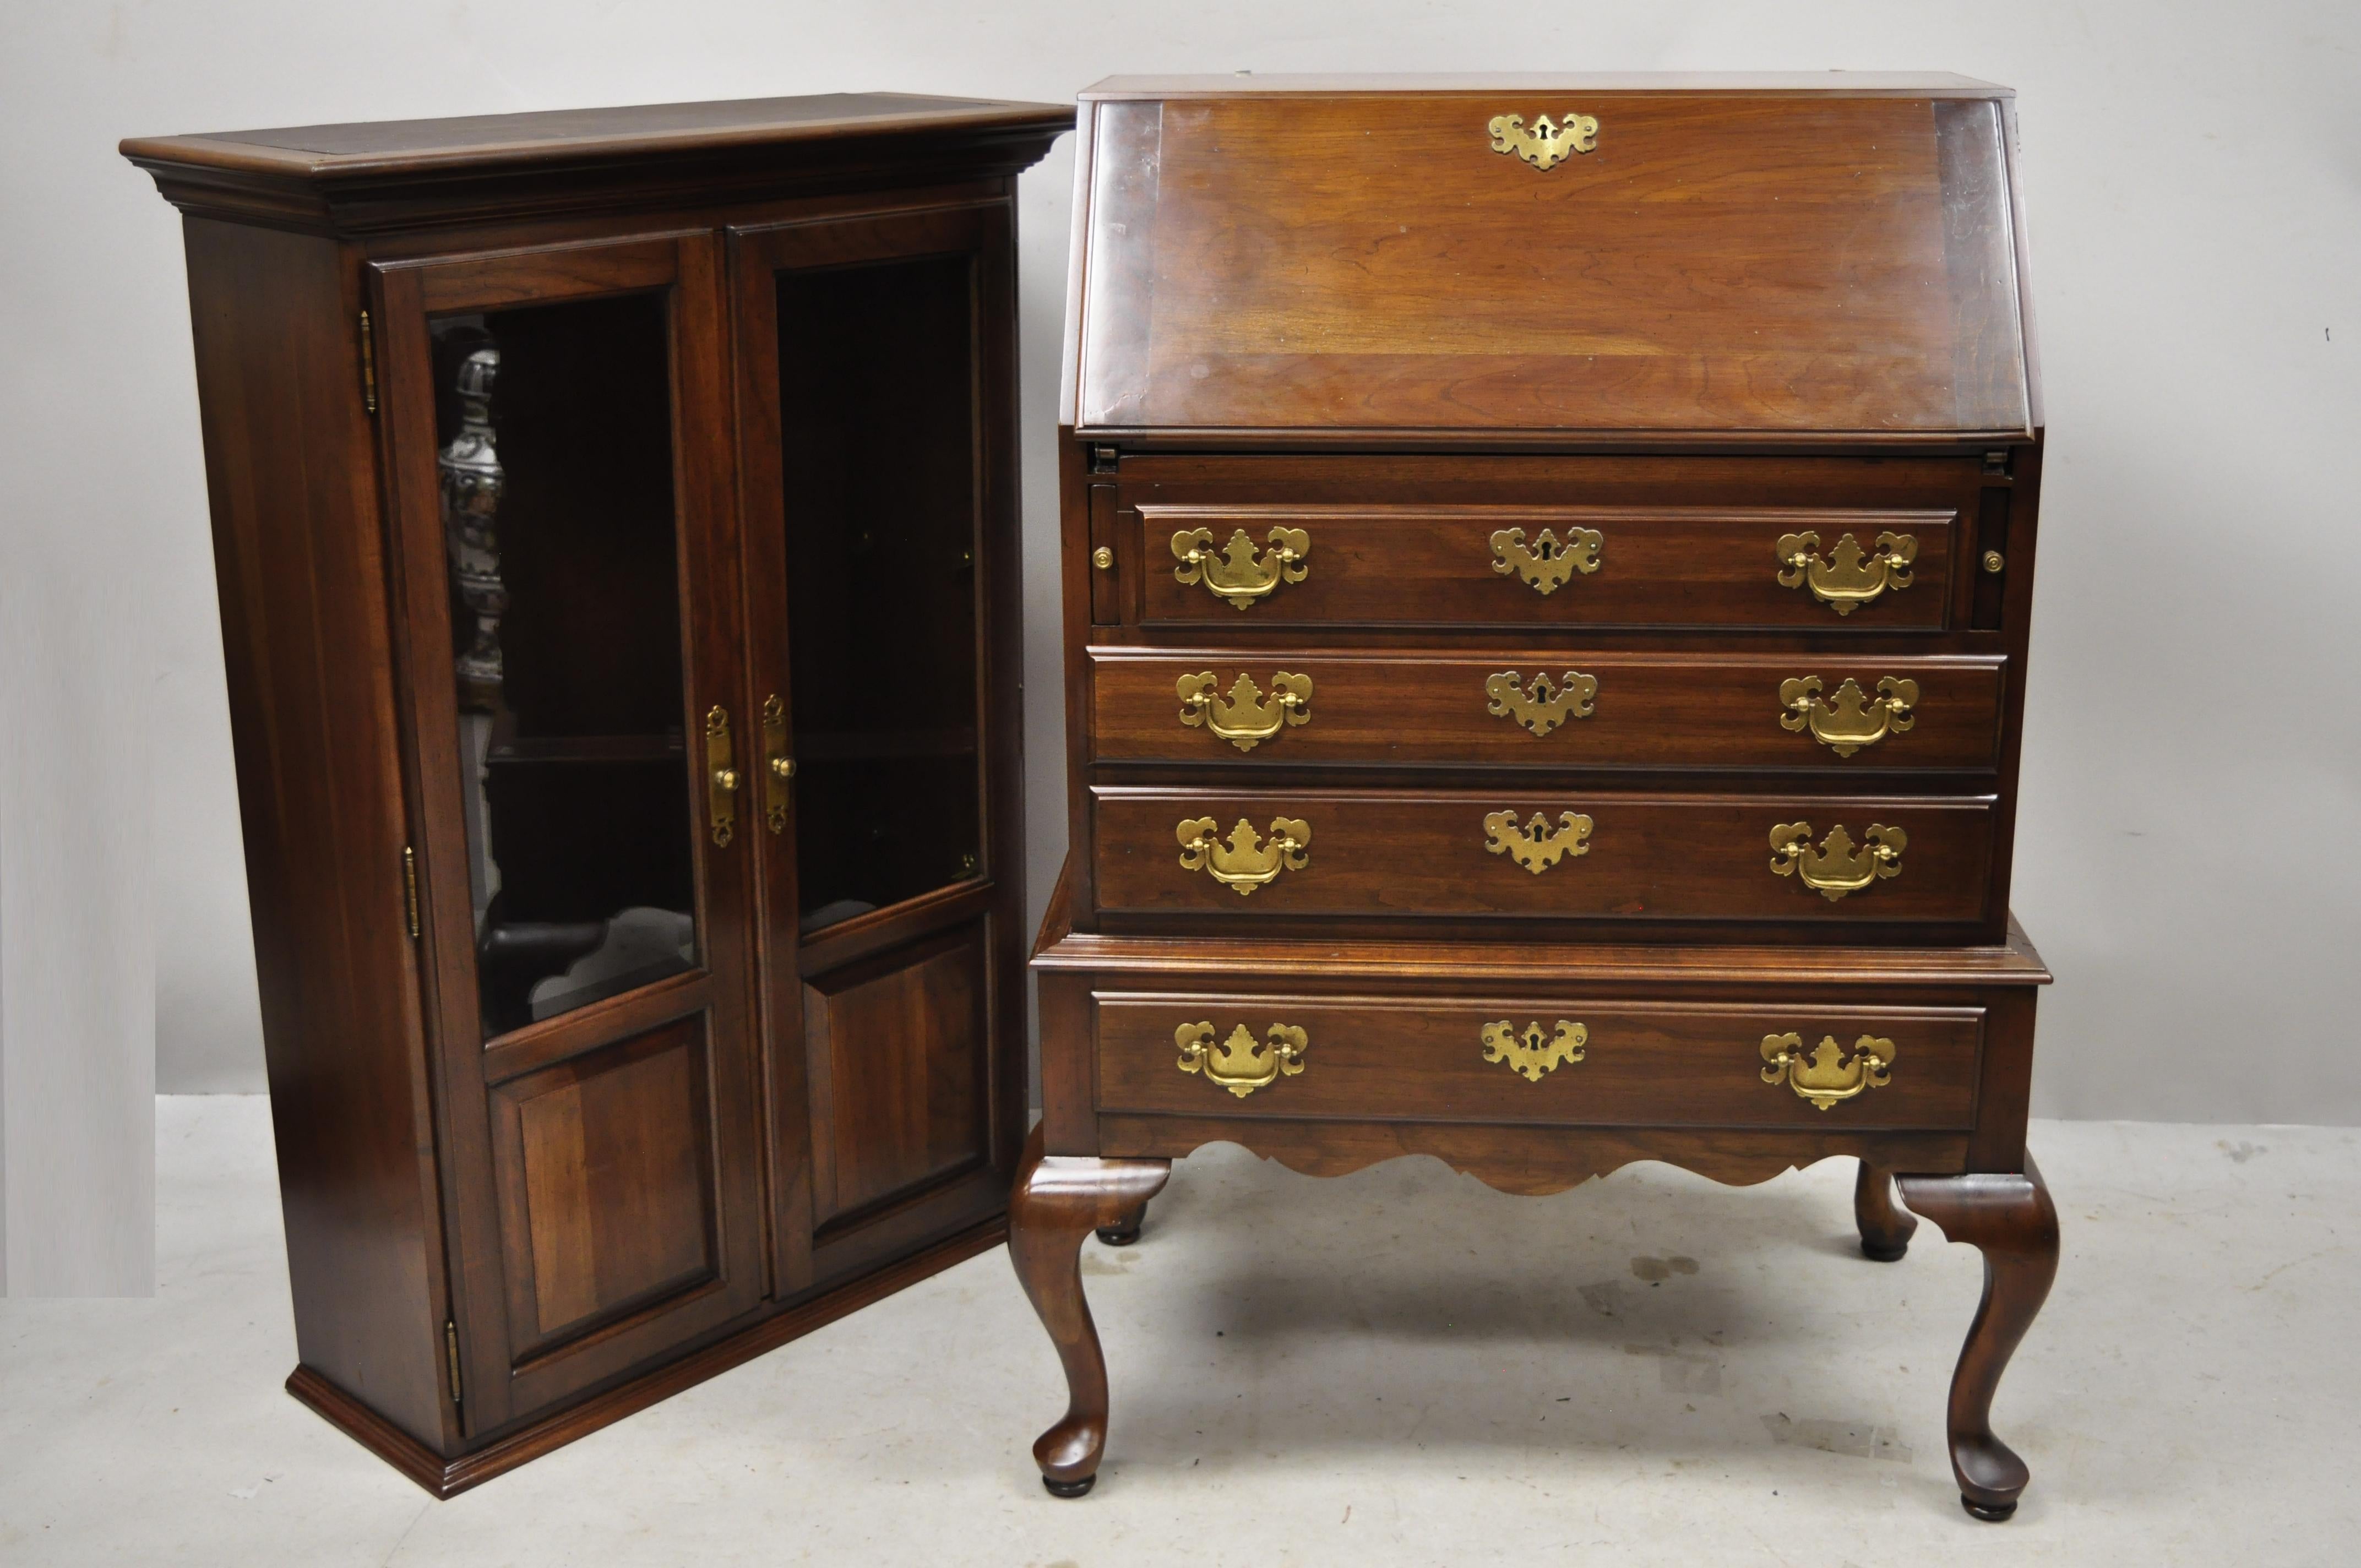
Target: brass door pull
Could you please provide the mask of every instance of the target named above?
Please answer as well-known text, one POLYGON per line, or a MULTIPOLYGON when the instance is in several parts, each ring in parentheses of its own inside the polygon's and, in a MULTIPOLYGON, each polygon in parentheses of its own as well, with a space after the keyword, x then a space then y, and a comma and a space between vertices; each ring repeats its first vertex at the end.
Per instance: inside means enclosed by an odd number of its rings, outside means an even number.
POLYGON ((709 824, 712 841, 717 847, 727 847, 734 833, 734 795, 740 782, 734 764, 730 719, 725 708, 715 705, 706 716, 706 762, 708 772, 709 824))
POLYGON ((1257 745, 1278 735, 1283 725, 1300 726, 1309 722, 1312 683, 1308 676, 1282 672, 1274 673, 1271 695, 1267 700, 1250 675, 1241 672, 1226 698, 1216 695, 1217 677, 1210 671, 1179 677, 1176 691, 1183 705, 1179 717, 1184 725, 1202 728, 1243 751, 1251 751, 1257 745))
POLYGON ((1837 1103, 1854 1097, 1869 1089, 1885 1087, 1897 1052, 1893 1040, 1863 1034, 1848 1055, 1832 1036, 1828 1036, 1806 1056, 1799 1033, 1764 1036, 1760 1049, 1765 1065, 1761 1075, 1765 1083, 1787 1082, 1795 1093, 1825 1113, 1837 1103))
POLYGON ((1520 827, 1513 809, 1490 813, 1483 818, 1488 853, 1506 853, 1536 876, 1569 854, 1579 857, 1590 852, 1587 840, 1594 824, 1589 817, 1568 810, 1561 813, 1558 825, 1554 828, 1543 813, 1536 812, 1530 821, 1520 827))
POLYGON ((1815 675, 1783 681, 1778 694, 1784 711, 1778 721, 1787 730, 1801 732, 1807 729, 1814 738, 1845 758, 1889 735, 1909 730, 1916 721, 1911 712, 1920 695, 1917 682, 1889 676, 1877 681, 1878 696, 1872 700, 1850 677, 1842 681, 1831 699, 1819 696, 1823 683, 1815 675))
POLYGON ((1505 1064, 1531 1082, 1538 1083, 1544 1075, 1563 1063, 1578 1063, 1585 1059, 1587 1034, 1586 1026, 1579 1022, 1557 1019, 1554 1035, 1545 1036, 1540 1022, 1531 1022, 1521 1035, 1510 1019, 1484 1025, 1481 1033, 1484 1061, 1505 1064))
POLYGON ((788 753, 788 724, 784 700, 776 692, 765 697, 762 711, 762 724, 765 762, 764 774, 765 826, 774 836, 783 833, 787 821, 791 801, 789 786, 796 766, 788 753))
POLYGON ((1173 1036, 1180 1053, 1176 1066, 1184 1073, 1202 1073, 1209 1081, 1242 1099, 1286 1076, 1301 1075, 1305 1069, 1303 1055, 1309 1042, 1304 1028, 1274 1023, 1267 1032, 1266 1042, 1257 1042, 1244 1023, 1217 1047, 1212 1045, 1215 1031, 1211 1022, 1180 1025, 1173 1036))
POLYGON ((1268 550, 1259 554, 1245 529, 1236 529, 1220 553, 1213 552, 1212 532, 1202 528, 1179 531, 1171 538, 1171 551, 1180 564, 1175 570, 1176 580, 1183 584, 1203 583, 1210 591, 1243 612, 1286 583, 1302 582, 1308 574, 1309 538, 1306 530, 1274 527, 1267 537, 1268 550))
POLYGON ((1775 874, 1797 876, 1804 884, 1832 903, 1870 886, 1875 880, 1896 876, 1909 839, 1902 828, 1872 823, 1858 848, 1841 825, 1834 826, 1816 850, 1808 842, 1813 828, 1807 821, 1773 826, 1769 836, 1773 855, 1769 867, 1775 874))
POLYGON ((1514 575, 1545 597, 1567 582, 1574 574, 1590 575, 1599 570, 1603 536, 1598 531, 1570 526, 1562 543, 1551 529, 1543 528, 1529 547, 1521 529, 1497 530, 1489 538, 1494 571, 1502 576, 1514 575))
POLYGON ((1176 838, 1182 850, 1178 861, 1185 870, 1207 872, 1217 883, 1234 889, 1243 897, 1273 881, 1284 871, 1307 869, 1311 828, 1304 820, 1280 817, 1270 822, 1270 839, 1261 840, 1246 818, 1238 819, 1225 843, 1218 837, 1215 818, 1204 817, 1181 821, 1176 827, 1176 838))
POLYGON ((1590 717, 1598 683, 1595 677, 1569 670, 1554 684, 1546 673, 1537 674, 1529 687, 1521 687, 1519 672, 1512 670, 1487 675, 1485 689, 1488 700, 1487 711, 1492 716, 1510 718, 1538 739, 1571 719, 1590 717))
POLYGON ((1877 536, 1875 554, 1867 554, 1850 532, 1843 533, 1828 559, 1818 556, 1820 542, 1817 532, 1781 535, 1774 549, 1781 566, 1776 581, 1784 587, 1804 587, 1843 617, 1888 591, 1907 587, 1913 581, 1910 568, 1918 549, 1914 535, 1883 532, 1877 536))

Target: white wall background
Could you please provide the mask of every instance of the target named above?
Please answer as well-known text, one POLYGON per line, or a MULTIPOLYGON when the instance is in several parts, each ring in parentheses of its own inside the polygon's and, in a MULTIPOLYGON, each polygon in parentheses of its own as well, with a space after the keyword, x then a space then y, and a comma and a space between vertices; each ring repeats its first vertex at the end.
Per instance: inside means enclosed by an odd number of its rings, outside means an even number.
MULTIPOLYGON (((1455 0, 1230 0, 1186 6, 701 0, 499 0, 387 7, 380 0, 7 2, 0 55, 0 1135, 7 1267, 68 1284, 138 1274, 121 1245, 69 1264, 54 1207, 143 1224, 149 1022, 157 1088, 255 1091, 262 1077, 177 217, 112 148, 126 135, 869 88, 1057 100, 1113 71, 1943 68, 2018 87, 2050 441, 2015 906, 2061 978, 2046 1003, 2036 1110, 2070 1116, 2361 1123, 2361 1053, 2347 1048, 2361 948, 2361 5, 2316 4, 1765 4, 1614 0, 1560 9, 1455 0)), ((1051 450, 1071 139, 1025 181, 1023 276, 1031 874, 1037 909, 1062 855, 1051 450)))

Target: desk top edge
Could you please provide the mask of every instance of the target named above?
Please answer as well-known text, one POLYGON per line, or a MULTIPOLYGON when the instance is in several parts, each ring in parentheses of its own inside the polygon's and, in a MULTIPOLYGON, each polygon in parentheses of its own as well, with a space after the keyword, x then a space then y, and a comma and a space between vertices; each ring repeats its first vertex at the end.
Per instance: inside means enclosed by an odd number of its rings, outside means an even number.
POLYGON ((1389 73, 1157 74, 1107 76, 1077 95, 1082 104, 1113 100, 1266 95, 1360 95, 1575 92, 1595 93, 1725 93, 1848 97, 1878 96, 2014 99, 2015 88, 1953 73, 1827 71, 1783 72, 1691 71, 1629 72, 1389 73))

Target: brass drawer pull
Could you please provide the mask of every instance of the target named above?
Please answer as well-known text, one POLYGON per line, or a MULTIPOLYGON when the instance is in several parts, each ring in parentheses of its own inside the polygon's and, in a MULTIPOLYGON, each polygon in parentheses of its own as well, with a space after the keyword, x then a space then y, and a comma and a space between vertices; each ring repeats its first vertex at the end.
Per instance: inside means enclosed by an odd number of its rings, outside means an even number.
POLYGON ((1806 1057, 1799 1034, 1765 1035, 1759 1049, 1766 1065, 1760 1075, 1766 1083, 1787 1082, 1795 1093, 1823 1112, 1870 1089, 1885 1087, 1897 1052, 1892 1039, 1861 1035, 1849 1057, 1832 1036, 1828 1036, 1806 1057))
POLYGON ((1588 854, 1587 838, 1594 827, 1590 817, 1568 810, 1561 813, 1558 826, 1553 828, 1545 815, 1537 811, 1528 823, 1519 826, 1514 810, 1490 812, 1483 820, 1488 853, 1505 853, 1537 876, 1569 854, 1576 857, 1588 854))
POLYGON ((1512 718, 1538 739, 1572 718, 1589 718, 1598 684, 1595 677, 1567 670, 1556 684, 1546 673, 1537 674, 1529 687, 1521 687, 1519 672, 1511 670, 1488 675, 1485 687, 1489 715, 1512 718))
POLYGON ((1181 821, 1176 828, 1176 838, 1182 850, 1178 861, 1185 870, 1204 870, 1217 882, 1246 896, 1277 878, 1282 871, 1307 869, 1311 828, 1306 821, 1279 817, 1270 822, 1270 839, 1262 841, 1246 818, 1241 817, 1232 829, 1225 845, 1217 836, 1216 819, 1204 817, 1181 821))
POLYGON ((1522 529, 1504 529, 1490 535, 1494 572, 1505 576, 1514 574, 1544 597, 1554 592, 1577 572, 1587 576, 1599 570, 1603 535, 1598 531, 1570 526, 1562 543, 1551 529, 1543 528, 1530 547, 1525 543, 1522 529))
POLYGON ((1887 676, 1877 681, 1878 696, 1873 700, 1850 678, 1844 679, 1830 700, 1818 696, 1823 683, 1815 675, 1783 681, 1778 694, 1784 711, 1778 721, 1787 730, 1800 732, 1807 728, 1814 738, 1845 758, 1893 733, 1907 732, 1916 721, 1910 712, 1919 696, 1917 682, 1887 676))
POLYGON ((1173 1036, 1180 1053, 1177 1065, 1180 1072, 1201 1073, 1211 1082, 1241 1099, 1276 1081, 1280 1075, 1296 1076, 1306 1070, 1303 1057, 1309 1042, 1302 1027, 1274 1023, 1267 1032, 1267 1043, 1257 1042, 1243 1023, 1217 1047, 1212 1045, 1215 1030, 1210 1022, 1180 1025, 1173 1036))
POLYGON ((1510 1019, 1485 1025, 1481 1032, 1484 1061, 1504 1064, 1531 1082, 1538 1083, 1543 1076, 1564 1063, 1578 1063, 1585 1059, 1587 1034, 1586 1025, 1578 1022, 1557 1019, 1554 1035, 1545 1036, 1541 1023, 1532 1021, 1521 1035, 1510 1019))
POLYGON ((1529 129, 1520 115, 1508 115, 1492 117, 1488 124, 1491 150, 1500 154, 1516 156, 1543 172, 1564 160, 1571 154, 1586 154, 1596 149, 1599 126, 1597 117, 1567 111, 1554 126, 1547 115, 1539 115, 1529 129))
POLYGON ((1274 673, 1272 692, 1268 700, 1248 674, 1241 673, 1225 699, 1215 694, 1218 677, 1209 671, 1179 677, 1176 689, 1183 706, 1179 717, 1184 725, 1202 728, 1245 752, 1279 734, 1283 725, 1301 726, 1310 721, 1308 707, 1313 690, 1311 677, 1282 672, 1274 673))
POLYGON ((1833 827, 1816 850, 1808 842, 1813 828, 1807 821, 1774 826, 1769 836, 1773 856, 1769 867, 1776 875, 1797 875, 1804 884, 1832 903, 1870 886, 1876 879, 1895 877, 1900 870, 1900 859, 1908 843, 1907 834, 1900 828, 1872 824, 1857 848, 1841 824, 1833 827))
POLYGON ((1308 575, 1309 535, 1305 530, 1274 527, 1268 536, 1268 551, 1259 554, 1244 528, 1235 530, 1220 554, 1213 552, 1212 532, 1202 528, 1179 531, 1171 538, 1171 551, 1180 564, 1175 570, 1176 580, 1184 585, 1202 582, 1210 591, 1243 612, 1282 584, 1301 582, 1308 575))
POLYGON ((1776 577, 1782 587, 1808 588, 1812 595, 1844 617, 1886 592, 1908 587, 1913 580, 1910 568, 1918 549, 1914 535, 1883 532, 1877 536, 1875 554, 1868 555, 1851 533, 1843 533, 1828 559, 1818 557, 1819 537, 1816 532, 1782 535, 1774 547, 1782 568, 1776 577))
POLYGON ((708 772, 709 828, 712 842, 718 847, 728 847, 734 834, 734 795, 740 781, 734 766, 730 719, 725 708, 715 705, 706 716, 706 761, 708 772))

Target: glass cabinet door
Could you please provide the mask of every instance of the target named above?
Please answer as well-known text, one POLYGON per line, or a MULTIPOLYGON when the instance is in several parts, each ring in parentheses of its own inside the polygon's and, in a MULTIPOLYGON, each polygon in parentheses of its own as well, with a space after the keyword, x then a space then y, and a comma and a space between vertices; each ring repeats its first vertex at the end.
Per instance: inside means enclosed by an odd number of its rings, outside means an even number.
POLYGON ((819 1282, 890 1245, 975 1223, 1003 1201, 1022 1113, 1021 1053, 993 1043, 1022 1038, 1022 992, 994 979, 1014 970, 1022 883, 1014 863, 1018 790, 1012 334, 1015 302, 1006 207, 980 203, 779 225, 737 235, 732 258, 750 645, 766 716, 763 763, 766 1025, 773 1063, 775 1257, 785 1280, 819 1282))
POLYGON ((752 889, 739 823, 745 665, 730 475, 720 244, 709 234, 383 264, 373 270, 411 741, 421 966, 445 1093, 437 1128, 446 1219, 461 1234, 451 1285, 467 1430, 478 1432, 562 1400, 755 1308, 765 1291, 752 889))

